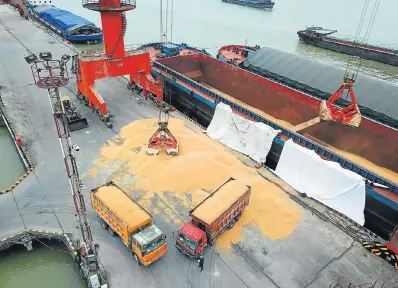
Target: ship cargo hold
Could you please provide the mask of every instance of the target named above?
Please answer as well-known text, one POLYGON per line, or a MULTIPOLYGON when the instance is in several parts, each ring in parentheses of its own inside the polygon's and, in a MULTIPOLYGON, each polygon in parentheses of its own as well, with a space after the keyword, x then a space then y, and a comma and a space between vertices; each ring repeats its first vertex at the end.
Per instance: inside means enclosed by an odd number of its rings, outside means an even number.
POLYGON ((235 65, 238 65, 245 60, 248 56, 252 54, 259 49, 261 49, 259 45, 252 46, 240 45, 226 45, 221 47, 218 51, 216 58, 224 62, 235 65))
MULTIPOLYGON (((321 100, 325 100, 329 98, 341 84, 345 69, 319 63, 318 61, 309 59, 268 47, 264 47, 241 63, 240 67, 251 72, 280 83, 303 92, 321 100)), ((396 102, 398 98, 398 85, 372 77, 367 76, 362 74, 358 74, 354 88, 356 96, 362 115, 376 121, 391 127, 398 129, 398 112, 396 108, 396 102)), ((338 105, 345 106, 350 104, 349 99, 340 98, 337 102, 338 105)))
POLYGON ((222 0, 222 2, 223 2, 240 5, 254 8, 265 9, 271 9, 274 7, 275 3, 275 2, 268 0, 222 0))
POLYGON ((64 39, 73 43, 93 44, 101 42, 103 39, 103 34, 101 29, 92 22, 85 19, 68 11, 60 9, 51 5, 37 5, 29 3, 25 3, 29 12, 29 16, 64 39))
POLYGON ((322 48, 340 53, 359 57, 364 59, 371 60, 395 66, 398 66, 398 49, 393 49, 366 44, 355 41, 346 40, 331 36, 333 34, 337 32, 337 30, 332 30, 324 29, 321 27, 311 27, 298 31, 297 33, 300 40, 310 45, 322 48))
POLYGON ((152 73, 155 77, 161 74, 165 80, 165 100, 170 101, 178 109, 204 126, 208 126, 212 118, 217 103, 222 102, 229 105, 236 113, 248 118, 265 123, 282 132, 275 139, 265 164, 272 169, 276 167, 285 141, 291 139, 303 146, 314 151, 323 158, 337 162, 343 167, 357 173, 367 180, 365 216, 365 226, 384 239, 390 239, 397 225, 398 213, 398 190, 396 174, 398 170, 398 155, 396 151, 398 140, 398 133, 394 129, 365 118, 358 129, 333 122, 324 122, 316 123, 307 127, 303 123, 310 122, 319 116, 318 111, 320 100, 302 92, 231 65, 221 62, 214 58, 199 53, 195 54, 159 59, 153 63, 152 73), (389 171, 389 175, 384 175, 383 171, 389 171))

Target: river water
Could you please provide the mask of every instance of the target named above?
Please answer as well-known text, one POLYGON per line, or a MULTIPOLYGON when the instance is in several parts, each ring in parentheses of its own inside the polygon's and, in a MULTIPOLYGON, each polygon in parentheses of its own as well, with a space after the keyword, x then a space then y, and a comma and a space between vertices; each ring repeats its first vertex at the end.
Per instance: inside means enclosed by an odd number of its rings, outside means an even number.
MULTIPOLYGON (((215 56, 218 48, 226 44, 243 44, 267 46, 320 61, 329 64, 345 67, 348 57, 341 54, 310 46, 299 42, 296 31, 312 25, 338 30, 338 35, 347 38, 355 37, 365 0, 336 0, 332 1, 320 0, 275 0, 276 4, 272 11, 262 10, 221 2, 221 0, 163 0, 163 21, 166 22, 166 6, 169 1, 169 11, 173 2, 173 24, 171 25, 171 11, 168 15, 168 26, 167 30, 168 40, 178 43, 184 42, 200 48, 204 48, 215 56)), ((141 44, 160 40, 160 0, 137 0, 137 9, 127 12, 127 31, 124 44, 141 44)), ((398 0, 381 0, 371 33, 369 43, 398 48, 398 18, 395 13, 398 9, 398 0)), ((398 67, 365 60, 363 72, 384 79, 398 81, 398 67)), ((83 8, 80 0, 70 0, 66 1, 54 0, 54 4, 84 17, 101 26, 100 16, 98 12, 91 11, 83 8)), ((374 0, 370 0, 360 38, 365 36, 373 6, 374 0)))
MULTIPOLYGON (((350 38, 355 35, 365 0, 336 0, 332 1, 320 0, 275 0, 276 4, 272 11, 266 11, 225 3, 220 0, 174 0, 173 23, 167 26, 167 40, 179 43, 184 42, 196 47, 205 49, 215 56, 218 48, 226 44, 243 44, 267 46, 313 59, 321 62, 344 67, 348 58, 347 56, 303 44, 298 41, 297 31, 311 25, 338 30, 339 35, 350 38)), ((65 253, 55 252, 41 246, 28 253, 24 248, 13 249, 0 254, 0 288, 34 287, 49 288, 84 287, 77 268, 70 256, 65 253)), ((137 9, 126 13, 128 24, 125 44, 141 44, 160 41, 160 0, 137 0, 137 9)), ((398 47, 398 19, 396 15, 398 8, 398 0, 381 0, 370 38, 370 43, 394 47, 398 47)), ((391 81, 398 81, 398 68, 383 64, 364 60, 362 72, 391 81)), ((100 14, 83 8, 80 0, 53 0, 52 4, 89 19, 100 26, 100 14)), ((0 129, 0 150, 2 154, 11 157, 7 151, 16 150, 10 144, 8 135, 4 136, 0 129)), ((0 186, 11 182, 16 177, 8 173, 6 178, 0 178, 0 186)), ((23 166, 15 168, 17 179, 23 172, 23 166)), ((165 22, 167 0, 163 0, 164 14, 163 18, 165 22)), ((375 0, 370 0, 368 15, 370 15, 375 0)), ((361 37, 365 34, 367 23, 366 19, 361 37)), ((12 165, 17 165, 18 161, 11 161, 12 165)), ((169 8, 173 0, 168 0, 169 8)), ((170 24, 171 13, 168 18, 170 24)))
MULTIPOLYGON (((20 288, 24 287, 39 288, 81 288, 86 287, 84 281, 80 275, 79 270, 72 258, 68 253, 55 251, 50 249, 45 246, 34 243, 34 249, 28 252, 24 246, 18 245, 0 253, 0 288, 20 288)), ((62 250, 61 246, 57 244, 56 248, 62 250)))
POLYGON ((19 156, 15 146, 10 135, 5 127, 0 127, 0 190, 6 189, 13 185, 25 172, 25 168, 19 156))

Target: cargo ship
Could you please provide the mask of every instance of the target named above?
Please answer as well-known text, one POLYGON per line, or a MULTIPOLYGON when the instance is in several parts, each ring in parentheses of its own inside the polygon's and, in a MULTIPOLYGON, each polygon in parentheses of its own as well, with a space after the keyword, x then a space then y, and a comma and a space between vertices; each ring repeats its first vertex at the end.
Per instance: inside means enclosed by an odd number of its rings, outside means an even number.
POLYGON ((397 226, 398 212, 398 185, 395 177, 398 172, 398 156, 395 152, 398 139, 398 131, 366 118, 363 119, 360 128, 349 127, 336 122, 316 122, 312 125, 308 123, 319 117, 318 111, 321 100, 277 82, 273 81, 218 60, 201 53, 158 59, 153 62, 152 73, 154 77, 162 76, 165 81, 165 99, 182 112, 205 127, 209 125, 214 113, 217 103, 222 102, 230 106, 238 114, 250 119, 263 122, 282 132, 275 139, 265 165, 272 169, 276 167, 285 141, 292 139, 297 143, 314 151, 325 159, 337 162, 344 168, 348 169, 362 176, 367 182, 366 193, 365 226, 384 239, 390 240, 397 226), (391 177, 385 178, 373 171, 374 165, 391 171, 391 177), (354 160, 360 157, 364 159, 363 163, 373 162, 365 167, 354 160), (384 147, 381 152, 379 147, 384 147))
POLYGON ((224 62, 235 65, 238 65, 245 60, 248 56, 252 54, 259 49, 261 49, 259 45, 252 46, 240 45, 226 45, 221 47, 218 51, 216 58, 224 62))
POLYGON ((299 39, 307 44, 326 49, 340 53, 356 56, 364 59, 371 60, 395 66, 398 66, 398 50, 381 47, 365 44, 358 42, 340 39, 330 36, 338 31, 325 29, 321 27, 315 27, 313 26, 297 32, 299 39))
POLYGON ((91 44, 95 44, 101 42, 103 39, 103 34, 100 28, 95 25, 94 23, 83 18, 68 11, 60 9, 54 6, 45 4, 34 4, 30 2, 25 3, 30 15, 28 16, 52 31, 64 39, 72 43, 91 44))
POLYGON ((223 2, 240 5, 254 8, 265 9, 271 9, 274 7, 275 3, 275 2, 268 0, 222 0, 222 2, 223 2))

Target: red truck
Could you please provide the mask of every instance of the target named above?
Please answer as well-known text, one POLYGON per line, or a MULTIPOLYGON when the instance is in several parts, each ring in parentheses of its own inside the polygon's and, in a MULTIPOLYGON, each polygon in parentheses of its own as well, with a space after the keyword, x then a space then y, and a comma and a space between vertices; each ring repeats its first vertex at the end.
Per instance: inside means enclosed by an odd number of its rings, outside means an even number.
POLYGON ((249 204, 250 195, 251 191, 251 187, 238 180, 230 178, 201 202, 193 209, 189 213, 191 221, 184 224, 177 233, 176 238, 176 248, 182 253, 192 258, 197 258, 203 251, 207 244, 212 245, 216 237, 222 233, 225 229, 230 228, 238 221, 244 208, 249 204))

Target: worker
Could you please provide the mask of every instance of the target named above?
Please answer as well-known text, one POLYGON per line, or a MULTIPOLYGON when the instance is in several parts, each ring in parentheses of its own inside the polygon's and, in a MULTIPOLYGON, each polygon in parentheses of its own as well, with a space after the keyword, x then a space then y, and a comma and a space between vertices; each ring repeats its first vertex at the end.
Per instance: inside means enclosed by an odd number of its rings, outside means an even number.
POLYGON ((204 259, 203 254, 201 254, 198 259, 198 267, 201 268, 201 272, 203 271, 204 261, 204 259))

